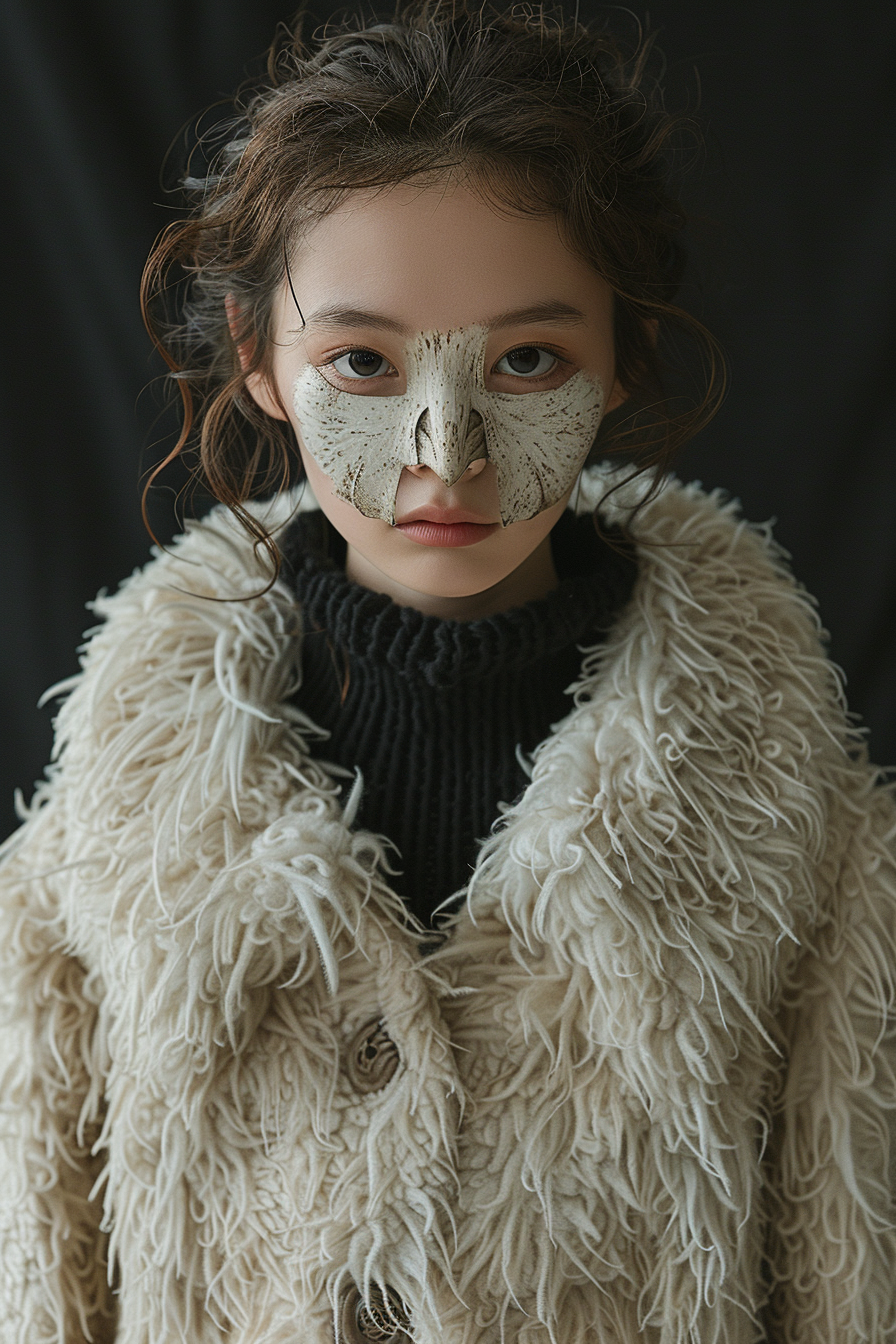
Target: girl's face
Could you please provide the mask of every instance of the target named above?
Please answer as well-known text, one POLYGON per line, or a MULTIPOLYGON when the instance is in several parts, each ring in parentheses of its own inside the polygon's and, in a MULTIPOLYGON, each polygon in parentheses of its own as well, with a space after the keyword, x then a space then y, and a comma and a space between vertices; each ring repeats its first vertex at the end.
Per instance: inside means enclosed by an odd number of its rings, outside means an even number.
POLYGON ((556 584, 548 535, 562 513, 591 440, 586 427, 625 398, 615 380, 612 290, 564 244, 555 218, 505 216, 460 182, 425 186, 403 184, 381 192, 356 191, 305 235, 275 302, 273 379, 250 375, 248 388, 262 409, 293 424, 309 483, 323 511, 348 543, 347 574, 366 586, 434 614, 464 618, 488 614, 544 594, 556 584), (466 384, 474 350, 480 403, 497 406, 507 424, 533 425, 550 454, 552 425, 558 444, 577 413, 586 432, 565 449, 581 455, 564 466, 561 496, 532 516, 503 524, 518 463, 496 462, 474 429, 442 454, 426 431, 403 468, 393 449, 402 413, 423 385, 433 406, 453 399, 444 377, 466 384), (386 452, 394 482, 363 511, 345 498, 345 485, 333 477, 346 451, 363 454, 367 424, 371 451, 386 452), (329 432, 327 412, 336 425, 330 457, 319 448, 329 432), (366 399, 400 397, 392 406, 366 399), (514 399, 537 394, 528 407, 514 399), (335 464, 329 475, 318 459, 335 464))

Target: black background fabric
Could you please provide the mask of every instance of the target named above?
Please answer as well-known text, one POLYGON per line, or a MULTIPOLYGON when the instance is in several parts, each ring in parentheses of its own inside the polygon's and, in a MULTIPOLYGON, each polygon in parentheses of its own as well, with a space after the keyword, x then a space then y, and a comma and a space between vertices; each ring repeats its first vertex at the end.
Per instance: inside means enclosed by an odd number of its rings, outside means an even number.
MULTIPOLYGON (((692 260, 684 298, 723 341, 732 371, 728 401, 712 426, 684 452, 679 474, 736 495, 752 520, 775 519, 777 539, 791 552, 796 574, 818 598, 833 657, 847 672, 850 705, 869 726, 872 755, 882 766, 896 764, 896 453, 893 446, 896 159, 896 7, 892 3, 731 5, 724 0, 662 0, 649 6, 650 23, 660 27, 669 105, 697 107, 706 143, 685 177, 683 196, 692 216, 692 260)), ((0 11, 0 57, 6 105, 0 147, 5 194, 3 407, 0 506, 3 737, 0 782, 2 828, 13 826, 12 789, 29 794, 49 755, 52 707, 36 710, 39 693, 77 668, 76 648, 91 620, 84 603, 146 560, 149 544, 139 514, 140 472, 159 455, 155 442, 169 428, 150 384, 161 372, 139 318, 137 292, 144 256, 174 207, 161 185, 165 153, 189 118, 261 69, 263 49, 290 8, 272 0, 89 0, 77 5, 6 0, 0 11)), ((175 473, 153 503, 152 520, 163 539, 175 530, 173 498, 181 480, 175 473)))

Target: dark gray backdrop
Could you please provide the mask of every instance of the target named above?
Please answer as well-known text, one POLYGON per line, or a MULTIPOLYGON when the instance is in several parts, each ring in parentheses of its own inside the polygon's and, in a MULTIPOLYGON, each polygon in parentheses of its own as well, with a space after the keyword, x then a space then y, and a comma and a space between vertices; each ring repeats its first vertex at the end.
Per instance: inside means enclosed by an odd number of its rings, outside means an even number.
MULTIPOLYGON (((686 180, 684 195, 695 217, 688 298, 724 342, 733 369, 730 396, 716 422, 685 452, 680 474, 733 492, 753 519, 775 518, 777 538, 791 551, 796 573, 818 597, 835 659, 847 670, 850 704, 868 723, 874 759, 896 764, 896 453, 894 449, 894 273, 896 5, 885 3, 730 4, 727 0, 662 0, 648 7, 667 60, 671 104, 699 102, 707 146, 686 180)), ((0 504, 3 747, 0 762, 0 826, 10 829, 14 786, 28 795, 49 754, 51 709, 35 709, 40 691, 76 668, 76 645, 90 620, 84 602, 146 560, 149 545, 139 517, 139 470, 152 458, 158 403, 144 388, 158 372, 138 314, 137 291, 144 255, 172 209, 159 184, 162 161, 179 128, 202 106, 227 95, 252 70, 289 5, 267 0, 94 0, 78 5, 7 0, 0 11, 1 86, 7 101, 0 144, 5 191, 3 417, 0 504)), ((152 516, 163 537, 174 527, 170 495, 157 498, 152 516)))

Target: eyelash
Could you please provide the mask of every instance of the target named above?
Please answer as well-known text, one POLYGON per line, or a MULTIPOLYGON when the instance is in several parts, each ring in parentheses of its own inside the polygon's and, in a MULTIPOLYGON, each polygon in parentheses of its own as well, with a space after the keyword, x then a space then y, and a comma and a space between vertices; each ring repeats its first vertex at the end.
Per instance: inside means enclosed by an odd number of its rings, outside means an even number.
MULTIPOLYGON (((391 364, 389 373, 379 375, 375 377, 386 377, 397 371, 388 359, 378 351, 371 348, 352 345, 333 352, 322 362, 322 366, 331 366, 342 357, 356 352, 376 356, 391 364)), ((494 361, 493 370, 502 359, 519 351, 530 349, 542 350, 551 355, 559 365, 567 366, 571 362, 550 345, 540 344, 523 344, 513 347, 506 351, 494 361)), ((546 373, 530 380, 535 382, 553 375, 555 371, 553 367, 546 373)), ((507 377, 512 375, 497 375, 507 377)), ((338 371, 334 371, 339 376, 338 371)))
MULTIPOLYGON (((542 351, 552 356, 556 361, 558 365, 567 366, 572 362, 562 355, 552 346, 541 343, 523 343, 504 352, 495 362, 493 369, 504 359, 520 351, 533 349, 538 351, 542 351)), ((524 377, 529 382, 538 382, 551 377, 556 373, 556 367, 552 366, 546 373, 535 377, 528 375, 516 375, 521 381, 524 377)), ((511 377, 515 375, 498 374, 498 376, 511 377)))
MULTIPOLYGON (((389 373, 376 375, 377 378, 389 376, 397 371, 388 359, 378 351, 371 348, 352 345, 336 351, 323 360, 321 367, 333 366, 337 361, 347 355, 354 353, 368 354, 385 360, 390 366, 389 373)), ((335 369, 336 376, 341 376, 335 369)), ((362 378, 357 381, 364 381, 362 378)))

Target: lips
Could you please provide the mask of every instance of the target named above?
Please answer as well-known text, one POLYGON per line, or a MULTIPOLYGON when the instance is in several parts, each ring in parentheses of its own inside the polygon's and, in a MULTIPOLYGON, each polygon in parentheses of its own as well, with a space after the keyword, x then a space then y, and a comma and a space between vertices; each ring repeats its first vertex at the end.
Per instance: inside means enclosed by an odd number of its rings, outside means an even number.
POLYGON ((396 526, 401 527, 420 521, 449 526, 466 523, 489 526, 494 525, 490 520, 473 511, 456 508, 446 508, 435 505, 423 505, 409 512, 401 517, 396 526))
POLYGON ((446 524, 422 519, 396 525, 396 529, 413 541, 424 546, 443 547, 461 547, 473 545, 489 536, 501 526, 497 522, 488 524, 465 522, 459 522, 446 524))
POLYGON ((424 506, 408 513, 394 527, 419 545, 438 547, 463 547, 473 545, 489 536, 500 527, 500 523, 490 522, 473 512, 459 509, 445 509, 432 506, 424 506))

